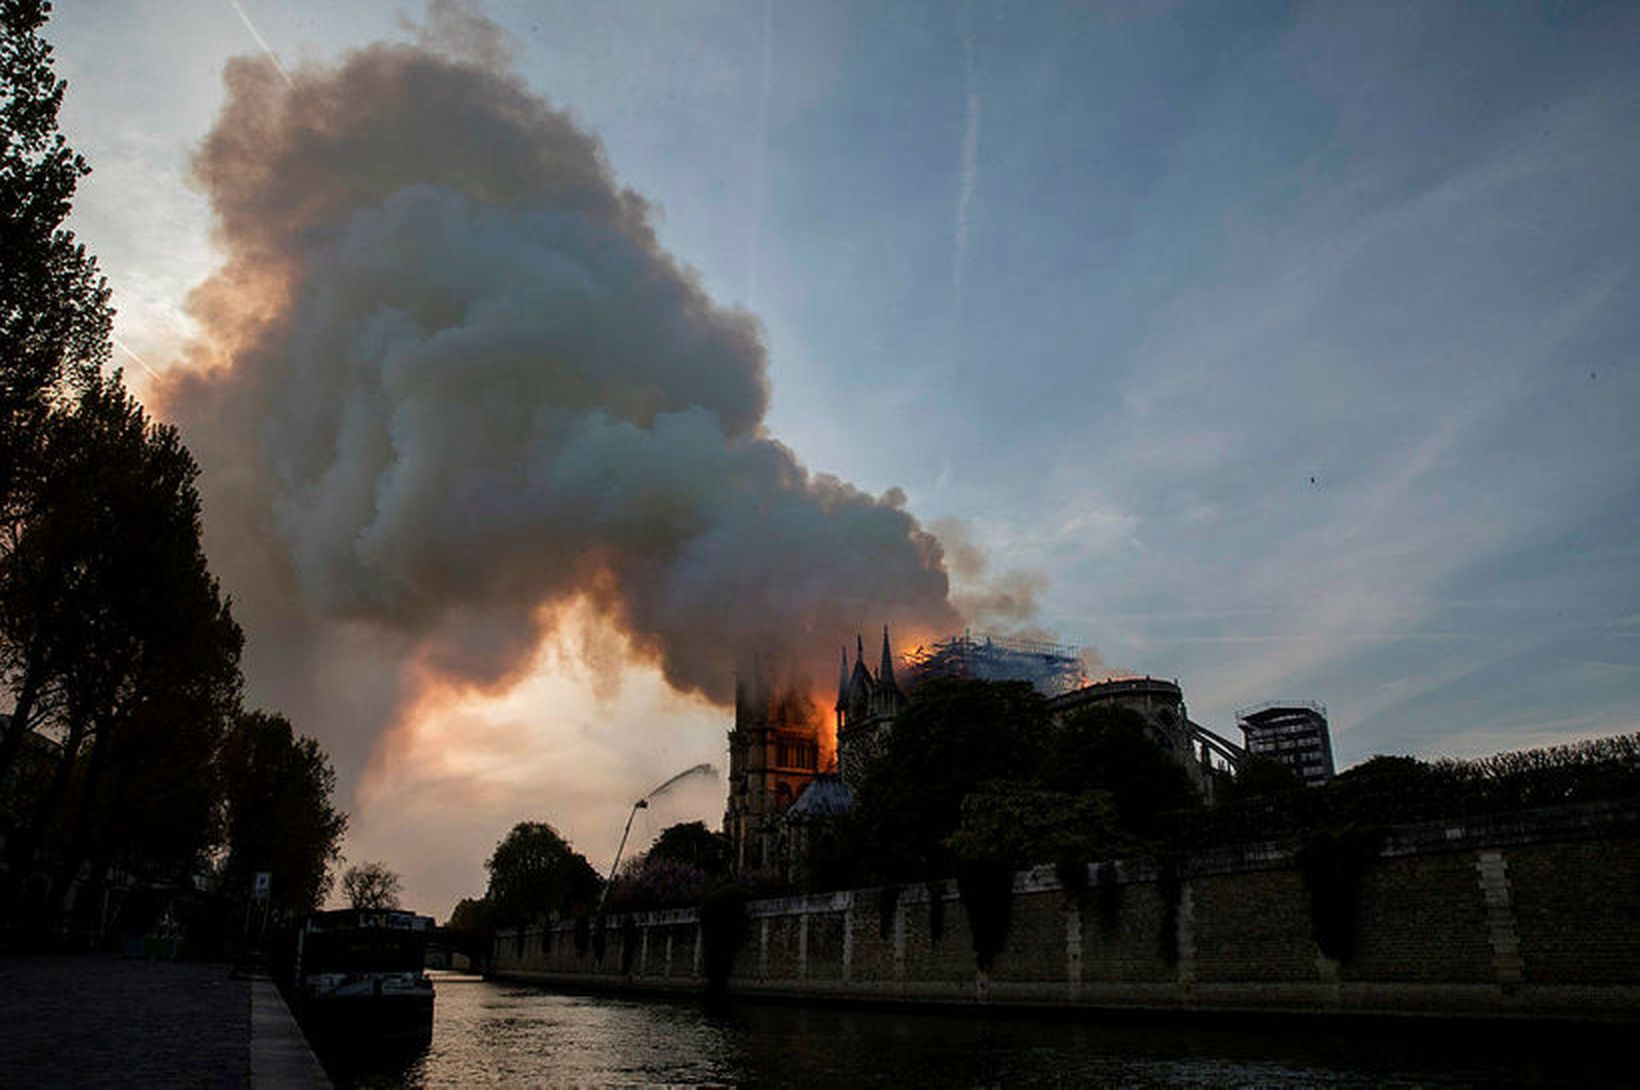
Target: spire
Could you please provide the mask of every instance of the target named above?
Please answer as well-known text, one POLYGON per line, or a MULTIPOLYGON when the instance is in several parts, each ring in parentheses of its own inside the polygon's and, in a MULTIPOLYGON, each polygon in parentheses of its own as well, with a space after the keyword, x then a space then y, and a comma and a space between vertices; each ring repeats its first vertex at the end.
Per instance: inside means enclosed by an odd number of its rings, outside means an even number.
POLYGON ((885 624, 883 631, 883 640, 880 669, 878 679, 879 684, 884 686, 895 687, 895 683, 889 637, 888 628, 885 624))
POLYGON ((876 687, 869 670, 863 663, 863 638, 857 634, 857 656, 849 677, 846 716, 850 721, 859 721, 870 713, 871 703, 876 687))
POLYGON ((841 666, 836 710, 841 711, 846 707, 849 679, 849 668, 845 646, 841 650, 841 666))

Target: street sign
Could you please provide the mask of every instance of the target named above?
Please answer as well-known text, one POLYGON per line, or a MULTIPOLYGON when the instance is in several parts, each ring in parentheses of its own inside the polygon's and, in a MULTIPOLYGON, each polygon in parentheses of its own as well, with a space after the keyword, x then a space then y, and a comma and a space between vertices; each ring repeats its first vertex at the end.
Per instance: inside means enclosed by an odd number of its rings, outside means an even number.
POLYGON ((269 895, 271 884, 271 872, 256 872, 254 877, 253 896, 258 899, 266 899, 269 895))

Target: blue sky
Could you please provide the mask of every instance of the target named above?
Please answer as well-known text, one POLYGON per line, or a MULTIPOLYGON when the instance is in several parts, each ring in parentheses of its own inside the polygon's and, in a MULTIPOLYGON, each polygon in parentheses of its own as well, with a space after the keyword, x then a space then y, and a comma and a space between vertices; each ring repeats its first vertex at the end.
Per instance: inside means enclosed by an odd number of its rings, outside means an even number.
MULTIPOLYGON (((773 387, 769 429, 808 463, 876 493, 898 485, 921 520, 962 519, 996 566, 1045 572, 1040 623, 1122 669, 1180 678, 1195 718, 1228 734, 1236 706, 1288 695, 1328 704, 1341 765, 1377 752, 1472 754, 1636 728, 1640 714, 1640 443, 1637 439, 1640 223, 1640 9, 1625 4, 754 4, 485 4, 511 37, 521 78, 600 136, 619 180, 658 206, 660 237, 721 302, 748 307, 765 325, 773 387)), ((188 326, 182 297, 213 265, 205 201, 186 184, 187 157, 221 105, 221 63, 259 47, 230 2, 64 4, 48 30, 71 85, 62 125, 94 165, 75 220, 114 281, 121 339, 157 371, 170 366, 188 326)), ((240 0, 241 8, 288 67, 409 31, 395 6, 240 0)))

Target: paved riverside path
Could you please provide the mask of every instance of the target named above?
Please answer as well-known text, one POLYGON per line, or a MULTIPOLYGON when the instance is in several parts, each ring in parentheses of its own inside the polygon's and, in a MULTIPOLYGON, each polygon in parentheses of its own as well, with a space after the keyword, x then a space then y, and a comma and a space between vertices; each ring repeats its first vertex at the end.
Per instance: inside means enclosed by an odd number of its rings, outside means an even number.
POLYGON ((0 958, 0 1087, 76 1087, 95 1086, 296 1087, 329 1085, 271 983, 230 978, 227 966, 128 959, 107 955, 69 956, 0 958))

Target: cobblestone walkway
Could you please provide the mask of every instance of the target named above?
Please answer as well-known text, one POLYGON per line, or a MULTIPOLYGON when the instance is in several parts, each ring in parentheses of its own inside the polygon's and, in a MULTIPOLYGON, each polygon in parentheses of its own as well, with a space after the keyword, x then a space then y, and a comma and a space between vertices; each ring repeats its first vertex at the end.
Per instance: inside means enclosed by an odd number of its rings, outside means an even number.
POLYGON ((250 1073, 251 989, 249 981, 229 979, 226 966, 129 960, 103 955, 0 958, 0 1087, 119 1086, 248 1086, 250 1073))

